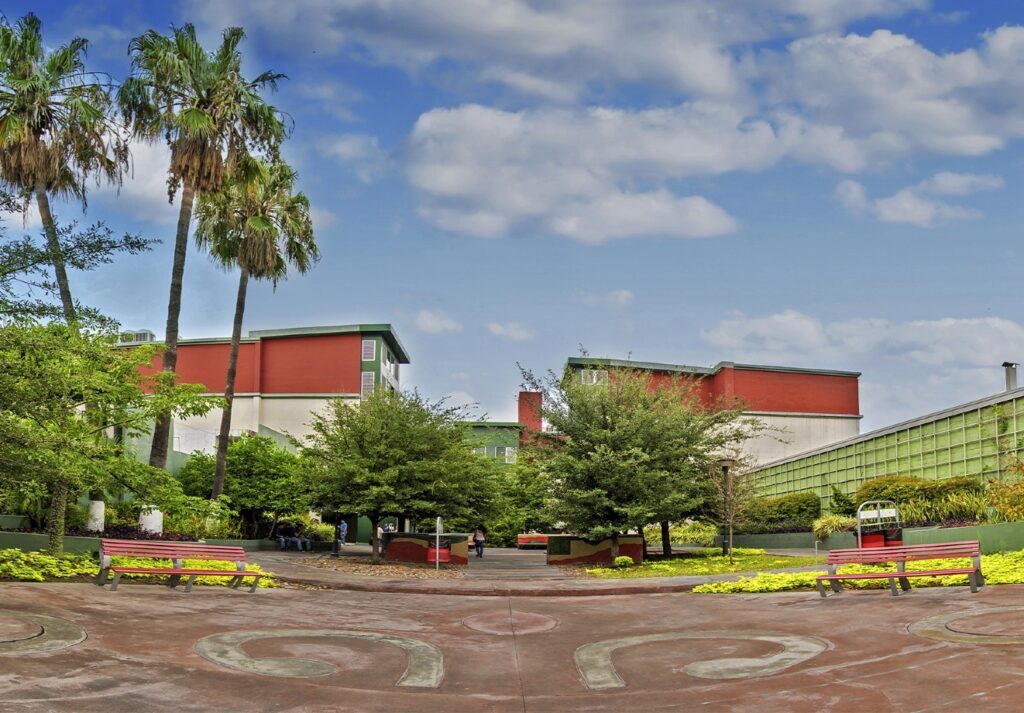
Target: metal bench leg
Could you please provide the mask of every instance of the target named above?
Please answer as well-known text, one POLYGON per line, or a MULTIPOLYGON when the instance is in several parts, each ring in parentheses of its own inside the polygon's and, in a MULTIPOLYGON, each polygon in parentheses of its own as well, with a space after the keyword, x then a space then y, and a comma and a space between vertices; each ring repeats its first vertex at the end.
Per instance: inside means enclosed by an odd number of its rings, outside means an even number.
POLYGON ((968 575, 968 580, 972 593, 978 593, 978 584, 975 572, 968 575))
POLYGON ((900 592, 896 585, 896 579, 898 579, 893 577, 888 579, 889 584, 892 596, 899 596, 900 592))
POLYGON ((972 563, 975 571, 973 578, 976 584, 979 588, 984 586, 984 578, 981 571, 980 555, 976 557, 972 557, 972 563))
POLYGON ((116 571, 112 580, 110 591, 116 591, 120 581, 122 573, 116 571))
POLYGON ((168 580, 167 585, 170 589, 175 589, 179 583, 181 579, 181 575, 171 575, 168 580))
MULTIPOLYGON (((899 581, 901 588, 905 591, 911 591, 911 586, 908 577, 900 577, 899 581)), ((905 572, 905 562, 897 562, 897 571, 902 573, 905 572)))
POLYGON ((819 593, 822 598, 826 598, 827 596, 825 588, 824 589, 823 581, 819 579, 816 582, 817 588, 819 593))
POLYGON ((100 568, 96 582, 97 586, 103 587, 105 585, 108 578, 110 565, 110 557, 101 555, 100 562, 100 568))
POLYGON ((254 593, 257 590, 258 584, 261 578, 261 576, 256 576, 252 579, 254 579, 253 583, 249 590, 250 593, 254 593))
MULTIPOLYGON (((833 592, 837 594, 842 593, 843 588, 839 580, 830 580, 830 586, 833 592)), ((835 575, 837 569, 836 565, 829 565, 828 568, 829 575, 835 575)))
POLYGON ((189 575, 186 584, 184 591, 187 593, 191 591, 194 583, 196 579, 196 575, 189 575))

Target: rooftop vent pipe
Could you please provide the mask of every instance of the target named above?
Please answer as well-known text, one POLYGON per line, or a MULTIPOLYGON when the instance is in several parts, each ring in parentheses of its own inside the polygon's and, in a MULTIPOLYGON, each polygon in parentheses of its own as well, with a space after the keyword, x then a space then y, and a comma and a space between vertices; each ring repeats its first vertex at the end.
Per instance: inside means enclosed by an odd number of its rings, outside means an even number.
POLYGON ((1017 374, 1017 369, 1018 363, 1006 361, 1002 365, 1005 371, 1006 391, 1012 391, 1018 389, 1017 374))

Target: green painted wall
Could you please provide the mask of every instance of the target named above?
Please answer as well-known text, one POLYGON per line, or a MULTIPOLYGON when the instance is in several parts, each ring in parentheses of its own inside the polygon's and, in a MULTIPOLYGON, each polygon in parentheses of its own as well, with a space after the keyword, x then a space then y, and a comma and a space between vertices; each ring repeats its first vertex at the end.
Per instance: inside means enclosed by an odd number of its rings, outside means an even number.
POLYGON ((821 498, 823 511, 829 509, 831 488, 835 486, 851 496, 861 482, 884 475, 904 475, 936 480, 965 475, 987 479, 1003 479, 1010 476, 1005 470, 1009 457, 1024 447, 1024 395, 1001 402, 974 408, 828 450, 760 469, 755 472, 760 495, 771 496, 800 492, 813 492, 821 498))

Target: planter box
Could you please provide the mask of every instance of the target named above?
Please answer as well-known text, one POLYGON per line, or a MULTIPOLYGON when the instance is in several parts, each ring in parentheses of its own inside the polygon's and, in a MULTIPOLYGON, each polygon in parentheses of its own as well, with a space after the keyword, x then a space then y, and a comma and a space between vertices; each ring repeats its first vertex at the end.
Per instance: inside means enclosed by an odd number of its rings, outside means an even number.
MULTIPOLYGON (((588 541, 576 536, 568 535, 548 535, 547 565, 593 563, 598 564, 612 564, 610 538, 595 542, 588 541)), ((620 535, 619 539, 619 556, 630 556, 636 565, 643 561, 643 537, 636 535, 620 535)))
MULTIPOLYGON (((816 541, 814 534, 810 532, 804 533, 784 533, 741 535, 734 535, 733 541, 734 547, 743 547, 763 549, 814 549, 816 541)), ((856 538, 854 533, 843 532, 832 535, 825 540, 817 542, 817 549, 823 551, 856 547, 856 538)), ((722 541, 720 537, 715 540, 715 547, 722 547, 722 541)))
MULTIPOLYGON (((384 556, 387 561, 394 561, 428 563, 432 564, 436 561, 429 556, 433 550, 437 535, 428 533, 385 533, 385 545, 384 556)), ((448 540, 450 544, 448 561, 442 557, 441 561, 456 565, 468 565, 469 547, 468 543, 470 535, 466 533, 445 533, 441 535, 442 542, 448 540)))
MULTIPOLYGON (((48 538, 46 534, 10 532, 0 532, 0 549, 15 548, 25 551, 44 551, 48 549, 48 538)), ((99 538, 64 536, 64 549, 66 553, 90 553, 99 551, 99 538)))

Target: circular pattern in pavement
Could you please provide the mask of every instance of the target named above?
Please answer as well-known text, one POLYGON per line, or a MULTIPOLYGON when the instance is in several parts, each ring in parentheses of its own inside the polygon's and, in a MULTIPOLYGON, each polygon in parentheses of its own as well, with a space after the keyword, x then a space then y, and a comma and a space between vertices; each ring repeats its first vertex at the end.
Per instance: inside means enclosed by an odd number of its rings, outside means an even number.
POLYGON ((917 621, 908 626, 908 631, 918 636, 940 641, 958 643, 999 645, 1024 644, 1024 635, 1014 633, 1002 634, 990 632, 998 629, 998 622, 991 621, 991 615, 1004 616, 1007 627, 1016 628, 1017 624, 1014 617, 1008 615, 1024 612, 1024 606, 1003 606, 954 612, 938 615, 917 621), (959 623, 963 620, 975 617, 985 617, 973 627, 967 623, 959 623), (987 634, 976 629, 985 629, 987 634), (951 626, 955 621, 957 626, 951 626))
POLYGON ((513 610, 509 613, 499 612, 476 615, 462 620, 463 625, 472 630, 493 635, 503 636, 533 634, 546 632, 555 629, 559 623, 558 619, 550 616, 513 610))
POLYGON ((390 644, 404 650, 409 660, 408 667, 396 685, 403 687, 438 688, 444 675, 443 655, 435 645, 420 640, 394 635, 361 631, 306 629, 283 629, 276 630, 236 631, 208 636, 199 640, 194 647, 196 653, 211 662, 237 671, 272 676, 304 678, 326 676, 337 672, 337 667, 327 662, 294 657, 286 658, 252 658, 241 649, 243 644, 251 640, 291 638, 334 638, 367 640, 390 644))
POLYGON ((15 656, 26 654, 51 652, 74 646, 87 638, 87 632, 81 627, 67 619, 7 610, 0 610, 0 655, 15 656))

